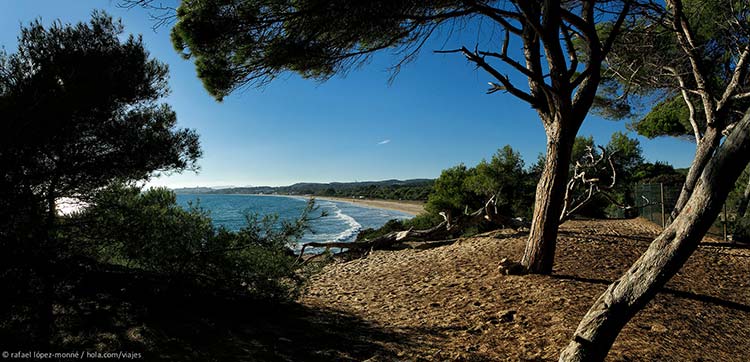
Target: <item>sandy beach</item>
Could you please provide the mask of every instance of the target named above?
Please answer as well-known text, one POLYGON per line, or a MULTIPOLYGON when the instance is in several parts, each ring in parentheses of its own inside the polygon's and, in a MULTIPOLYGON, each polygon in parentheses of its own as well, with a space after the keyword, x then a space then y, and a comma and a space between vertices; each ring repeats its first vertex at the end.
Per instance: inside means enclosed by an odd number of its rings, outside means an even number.
POLYGON ((344 202, 371 207, 393 210, 415 215, 424 212, 424 202, 420 201, 394 200, 366 199, 343 198, 339 197, 320 197, 316 196, 315 199, 344 202))

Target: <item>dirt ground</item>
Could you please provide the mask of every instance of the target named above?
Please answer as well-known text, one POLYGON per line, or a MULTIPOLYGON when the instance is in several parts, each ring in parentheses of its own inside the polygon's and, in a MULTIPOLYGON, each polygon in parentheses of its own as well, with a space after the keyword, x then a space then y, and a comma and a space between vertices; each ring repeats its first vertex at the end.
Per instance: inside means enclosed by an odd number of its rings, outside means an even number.
MULTIPOLYGON (((365 258, 331 264, 312 280, 309 290, 300 299, 301 306, 310 310, 332 311, 355 319, 368 328, 347 330, 347 324, 328 323, 325 329, 337 329, 337 336, 346 336, 346 343, 310 352, 329 360, 406 361, 435 361, 458 360, 485 361, 538 361, 556 360, 561 350, 568 342, 579 321, 596 298, 638 258, 659 231, 659 227, 644 220, 567 221, 561 228, 554 271, 551 276, 510 276, 501 274, 497 269, 500 259, 520 260, 527 234, 501 231, 426 250, 377 251, 365 258)), ((704 243, 659 295, 624 328, 608 357, 612 361, 750 361, 750 250, 706 239, 704 243)))

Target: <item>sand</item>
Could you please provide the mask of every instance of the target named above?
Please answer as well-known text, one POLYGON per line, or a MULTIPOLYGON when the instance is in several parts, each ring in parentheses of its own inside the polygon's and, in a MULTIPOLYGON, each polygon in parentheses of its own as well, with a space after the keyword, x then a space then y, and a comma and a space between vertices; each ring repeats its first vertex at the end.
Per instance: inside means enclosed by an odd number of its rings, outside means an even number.
POLYGON ((416 215, 424 212, 424 202, 420 201, 392 200, 368 199, 340 198, 342 197, 321 197, 315 196, 316 199, 351 203, 353 204, 377 208, 393 210, 402 212, 413 215, 416 215))
MULTIPOLYGON (((311 282, 300 303, 312 310, 336 310, 337 314, 373 327, 376 331, 359 329, 356 341, 327 347, 324 351, 331 360, 412 361, 554 361, 569 341, 580 319, 597 297, 637 259, 660 230, 657 225, 641 220, 609 220, 581 221, 573 220, 561 226, 554 271, 551 276, 531 275, 521 276, 503 275, 497 268, 500 259, 520 260, 527 234, 504 230, 461 240, 455 244, 424 250, 374 251, 364 258, 327 265, 311 282)), ((625 326, 608 357, 610 361, 746 361, 750 350, 750 290, 746 277, 750 272, 750 249, 736 248, 724 243, 709 242, 701 245, 688 262, 647 307, 625 326)), ((353 331, 352 323, 337 322, 330 330, 353 331)))

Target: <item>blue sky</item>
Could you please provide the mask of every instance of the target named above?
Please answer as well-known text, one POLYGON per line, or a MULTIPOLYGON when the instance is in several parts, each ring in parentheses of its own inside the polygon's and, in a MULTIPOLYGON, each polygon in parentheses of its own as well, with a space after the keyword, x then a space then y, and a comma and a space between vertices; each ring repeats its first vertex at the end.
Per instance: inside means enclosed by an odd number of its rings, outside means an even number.
MULTIPOLYGON (((193 64, 180 58, 171 46, 168 28, 161 28, 154 32, 148 14, 140 9, 120 9, 115 0, 4 0, 0 20, 0 45, 14 53, 20 26, 38 18, 47 24, 57 19, 67 22, 87 21, 93 9, 102 9, 123 21, 127 33, 142 34, 146 46, 153 56, 169 65, 172 94, 166 100, 177 112, 180 126, 195 129, 200 135, 204 153, 199 174, 187 173, 157 178, 150 184, 174 187, 203 186, 285 185, 297 182, 317 182, 420 178, 436 178, 442 169, 461 163, 473 165, 507 143, 520 152, 528 164, 533 163, 546 144, 545 135, 537 114, 524 103, 507 94, 484 94, 490 77, 468 64, 463 57, 453 54, 432 54, 431 50, 441 47, 443 42, 429 42, 417 60, 406 65, 390 85, 388 67, 399 59, 388 54, 377 55, 372 61, 342 77, 337 77, 323 83, 302 79, 292 74, 283 76, 262 89, 244 89, 218 103, 209 96, 196 76, 193 64)), ((646 158, 651 161, 667 161, 678 167, 688 167, 695 147, 691 142, 667 138, 652 140, 639 137, 646 158)), ((624 122, 613 122, 590 115, 584 123, 579 135, 592 135, 600 143, 606 143, 614 131, 626 131, 624 122)))

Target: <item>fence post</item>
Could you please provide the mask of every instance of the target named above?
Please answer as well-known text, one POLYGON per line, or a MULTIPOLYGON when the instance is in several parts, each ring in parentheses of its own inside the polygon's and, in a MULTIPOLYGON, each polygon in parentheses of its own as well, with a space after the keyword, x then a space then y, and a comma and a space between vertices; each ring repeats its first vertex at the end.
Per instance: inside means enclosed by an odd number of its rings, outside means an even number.
POLYGON ((665 207, 665 205, 664 188, 663 183, 660 183, 660 192, 661 212, 662 224, 663 230, 666 226, 665 207))

